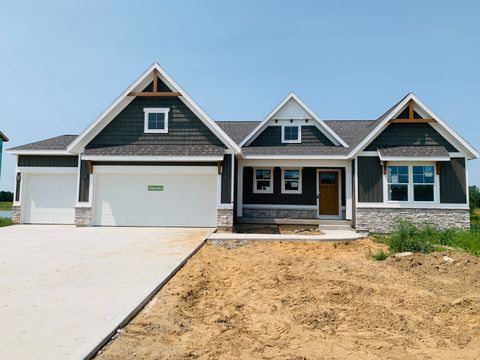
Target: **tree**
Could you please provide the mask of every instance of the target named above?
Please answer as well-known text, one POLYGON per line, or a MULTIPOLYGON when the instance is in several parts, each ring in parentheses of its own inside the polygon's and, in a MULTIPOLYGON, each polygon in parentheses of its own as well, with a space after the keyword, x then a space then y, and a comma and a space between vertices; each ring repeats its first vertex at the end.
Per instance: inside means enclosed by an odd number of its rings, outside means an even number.
POLYGON ((469 186, 469 198, 470 210, 472 213, 476 210, 474 209, 480 208, 480 190, 478 186, 472 185, 474 186, 469 186))
POLYGON ((0 191, 0 202, 13 202, 13 193, 8 191, 0 191))

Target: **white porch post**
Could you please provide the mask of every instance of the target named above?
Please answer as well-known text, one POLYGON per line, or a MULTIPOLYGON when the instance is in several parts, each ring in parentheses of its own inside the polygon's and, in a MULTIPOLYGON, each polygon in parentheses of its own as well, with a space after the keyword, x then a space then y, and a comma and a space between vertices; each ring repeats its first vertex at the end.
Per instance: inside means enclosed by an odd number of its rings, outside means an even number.
POLYGON ((242 217, 243 203, 243 175, 244 167, 239 158, 238 163, 237 186, 237 217, 242 217))
POLYGON ((352 220, 352 203, 353 205, 352 198, 352 169, 351 165, 345 167, 345 182, 346 198, 345 196, 346 202, 346 219, 348 220, 352 220))

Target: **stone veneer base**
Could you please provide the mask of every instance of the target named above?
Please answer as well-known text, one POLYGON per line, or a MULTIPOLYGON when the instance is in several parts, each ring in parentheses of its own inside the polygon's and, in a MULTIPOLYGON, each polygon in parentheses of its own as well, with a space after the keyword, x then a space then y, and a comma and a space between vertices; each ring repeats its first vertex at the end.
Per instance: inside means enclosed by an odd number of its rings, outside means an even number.
POLYGON ((356 230, 359 231, 385 233, 392 231, 393 226, 398 219, 402 219, 410 221, 418 225, 430 224, 440 229, 455 228, 466 230, 470 228, 470 215, 468 209, 442 209, 420 208, 356 208, 356 230))
POLYGON ((285 218, 300 219, 318 219, 318 213, 317 209, 283 209, 261 208, 243 208, 242 213, 242 217, 247 218, 274 218, 281 219, 285 218))
POLYGON ((233 209, 217 209, 216 221, 217 223, 217 229, 225 231, 232 231, 233 229, 234 218, 233 213, 233 209))
POLYGON ((90 207, 76 207, 75 210, 75 225, 79 227, 86 226, 92 226, 92 208, 90 207))
POLYGON ((21 218, 21 206, 19 205, 13 205, 12 208, 12 223, 15 224, 20 224, 21 218))

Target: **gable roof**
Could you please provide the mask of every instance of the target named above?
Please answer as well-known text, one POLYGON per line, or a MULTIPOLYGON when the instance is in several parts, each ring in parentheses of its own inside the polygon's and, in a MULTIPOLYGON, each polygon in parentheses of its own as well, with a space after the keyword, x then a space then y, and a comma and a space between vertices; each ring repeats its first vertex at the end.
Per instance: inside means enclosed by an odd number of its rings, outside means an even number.
POLYGON ((19 146, 8 149, 6 152, 12 154, 26 154, 30 153, 39 154, 48 154, 55 155, 66 154, 75 155, 68 152, 67 148, 78 135, 62 135, 43 140, 19 146))
POLYGON ((0 130, 0 139, 4 141, 4 142, 8 142, 9 140, 0 130))
POLYGON ((255 128, 248 134, 240 144, 242 147, 247 144, 257 136, 267 125, 270 120, 274 118, 275 115, 280 112, 283 111, 288 102, 293 101, 299 105, 302 110, 312 118, 323 131, 324 133, 332 142, 337 143, 345 147, 349 147, 348 146, 341 137, 337 134, 322 120, 294 93, 292 91, 287 97, 282 100, 255 128))
POLYGON ((461 147, 471 160, 480 157, 480 153, 456 132, 443 120, 437 115, 427 106, 413 93, 409 93, 373 123, 369 126, 371 129, 364 139, 352 149, 348 156, 353 157, 370 143, 385 128, 389 121, 393 119, 407 106, 409 101, 413 100, 418 107, 418 110, 423 112, 436 121, 436 124, 432 126, 444 136, 452 139, 461 146, 461 147))
POLYGON ((226 147, 240 154, 240 148, 193 100, 167 73, 158 63, 154 63, 143 73, 94 121, 68 146, 67 150, 71 152, 77 153, 81 152, 86 145, 117 115, 136 97, 127 95, 132 92, 141 92, 151 81, 151 77, 155 70, 157 71, 160 79, 174 92, 180 93, 179 99, 184 102, 187 107, 223 142, 226 147))

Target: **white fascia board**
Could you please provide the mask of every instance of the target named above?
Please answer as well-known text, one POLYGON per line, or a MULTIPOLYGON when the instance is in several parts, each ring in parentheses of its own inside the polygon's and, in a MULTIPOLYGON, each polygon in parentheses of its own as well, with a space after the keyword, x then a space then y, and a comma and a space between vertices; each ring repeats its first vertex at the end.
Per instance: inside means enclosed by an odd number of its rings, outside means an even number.
POLYGON ((142 84, 146 86, 149 82, 148 76, 156 69, 162 79, 171 90, 181 93, 180 99, 204 123, 215 135, 219 137, 228 148, 233 150, 237 153, 241 152, 240 148, 193 100, 167 73, 158 63, 154 63, 133 83, 93 122, 70 144, 67 150, 72 151, 81 152, 88 142, 95 136, 122 110, 136 97, 127 95, 134 90, 144 90, 142 89, 136 89, 142 84), (111 116, 113 112, 114 116, 111 116))
POLYGON ((436 114, 414 94, 410 93, 393 109, 390 112, 374 130, 367 135, 367 137, 350 152, 349 157, 355 156, 357 152, 364 148, 367 145, 382 131, 387 123, 411 100, 412 100, 425 112, 430 116, 442 127, 447 131, 450 136, 454 138, 466 151, 470 159, 475 159, 480 157, 480 153, 456 132, 443 120, 436 114))
POLYGON ((387 157, 389 156, 385 157, 380 156, 380 160, 383 161, 399 161, 399 162, 403 161, 407 162, 422 161, 427 161, 431 162, 436 161, 450 161, 450 157, 387 157))
POLYGON ((93 161, 115 161, 122 162, 133 161, 144 162, 153 161, 176 162, 203 162, 222 161, 224 157, 220 156, 108 156, 82 155, 82 160, 93 161))
POLYGON ((305 110, 316 122, 321 128, 325 134, 332 142, 336 142, 341 145, 348 148, 348 144, 344 142, 338 134, 337 134, 322 120, 298 97, 295 93, 291 92, 264 118, 240 144, 240 148, 241 147, 249 143, 265 128, 268 123, 273 117, 290 99, 294 99, 305 110))
POLYGON ((71 156, 78 155, 78 154, 70 152, 66 150, 6 150, 5 152, 9 154, 18 155, 73 155, 71 156))
POLYGON ((349 158, 347 156, 339 155, 325 155, 321 156, 317 155, 305 155, 301 156, 295 155, 243 155, 243 159, 247 159, 248 160, 252 159, 267 160, 285 159, 296 160, 307 160, 311 159, 316 160, 345 160, 349 158))

